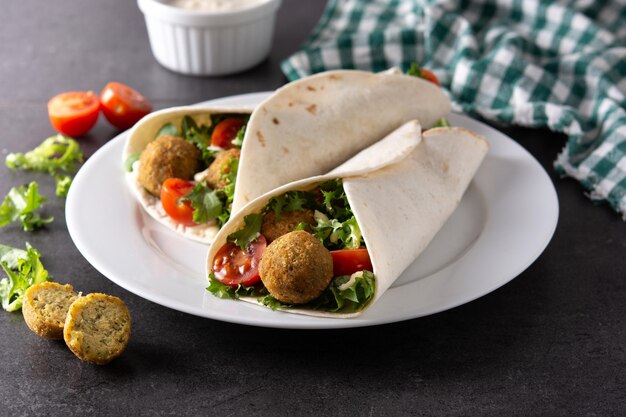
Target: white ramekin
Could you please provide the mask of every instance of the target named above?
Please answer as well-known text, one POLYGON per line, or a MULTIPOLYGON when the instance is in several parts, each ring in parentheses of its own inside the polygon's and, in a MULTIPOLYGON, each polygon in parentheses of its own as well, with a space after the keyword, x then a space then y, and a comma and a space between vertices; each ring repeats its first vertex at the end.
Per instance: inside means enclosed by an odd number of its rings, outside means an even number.
POLYGON ((138 6, 144 14, 151 47, 155 59, 166 68, 179 73, 195 75, 223 75, 247 69, 259 63, 268 55, 272 44, 276 13, 282 0, 263 0, 252 6, 231 11, 211 12, 185 9, 168 5, 161 0, 138 0, 138 6))

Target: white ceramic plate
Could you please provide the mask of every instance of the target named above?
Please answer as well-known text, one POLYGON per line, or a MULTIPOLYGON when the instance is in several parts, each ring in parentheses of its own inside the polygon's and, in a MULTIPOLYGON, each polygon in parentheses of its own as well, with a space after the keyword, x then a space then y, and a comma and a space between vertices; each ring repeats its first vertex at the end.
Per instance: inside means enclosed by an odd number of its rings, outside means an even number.
MULTIPOLYGON (((558 217, 558 201, 551 180, 536 160, 516 142, 491 127, 461 115, 451 115, 449 119, 454 125, 466 127, 486 137, 491 145, 490 151, 456 211, 424 252, 402 275, 378 302, 357 318, 346 319, 318 318, 272 311, 266 308, 242 302, 218 299, 205 290, 207 283, 204 273, 207 246, 184 239, 156 222, 145 213, 127 188, 122 169, 122 149, 128 133, 123 133, 98 150, 84 165, 76 176, 67 199, 66 218, 70 234, 78 249, 95 268, 118 285, 146 299, 180 311, 213 319, 250 325, 284 328, 340 328, 366 326, 393 322, 424 316, 455 307, 484 295, 503 285, 524 271, 543 251, 553 235, 558 217)), ((270 93, 257 93, 224 98, 201 104, 226 105, 257 104, 270 93)))

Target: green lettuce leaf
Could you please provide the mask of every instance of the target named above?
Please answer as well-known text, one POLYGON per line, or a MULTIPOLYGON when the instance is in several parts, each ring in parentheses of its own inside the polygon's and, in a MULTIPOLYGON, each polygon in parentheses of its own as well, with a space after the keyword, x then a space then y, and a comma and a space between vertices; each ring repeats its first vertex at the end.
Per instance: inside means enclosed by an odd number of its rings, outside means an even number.
POLYGON ((316 205, 314 201, 313 193, 298 191, 290 191, 282 195, 272 198, 266 207, 269 210, 273 211, 276 219, 279 220, 282 212, 285 211, 290 211, 308 209, 314 209, 316 205))
POLYGON ((189 201, 194 210, 193 215, 193 221, 200 224, 215 219, 221 227, 229 218, 235 189, 235 182, 238 166, 238 159, 231 158, 225 163, 229 164, 229 169, 222 173, 221 178, 225 185, 222 189, 211 189, 206 183, 202 182, 195 185, 191 193, 181 198, 180 201, 189 201))
POLYGON ((243 228, 229 235, 227 240, 236 244, 244 251, 247 245, 253 241, 259 236, 263 218, 263 214, 251 214, 244 217, 244 222, 245 224, 243 228))
POLYGON ((83 154, 77 142, 72 138, 57 134, 46 139, 38 146, 34 149, 24 154, 20 153, 11 153, 7 155, 5 162, 8 167, 13 170, 17 169, 43 171, 54 175, 59 171, 64 171, 70 173, 75 173, 79 165, 83 160, 83 154))
POLYGON ((56 189, 56 195, 59 197, 67 197, 68 192, 72 182, 72 177, 68 175, 55 175, 56 189))
POLYGON ((40 207, 47 199, 39 194, 38 189, 38 183, 32 182, 27 186, 12 187, 0 207, 0 227, 3 227, 12 222, 17 221, 21 222, 24 231, 32 231, 42 227, 46 224, 53 221, 53 217, 43 218, 37 211, 40 207))
POLYGON ((267 293, 267 290, 263 287, 256 287, 254 286, 246 287, 240 284, 236 288, 222 283, 216 279, 212 271, 209 276, 209 287, 207 287, 207 291, 211 292, 216 297, 224 299, 236 299, 242 296, 259 296, 267 293))
POLYGON ((14 311, 19 310, 22 306, 22 298, 24 293, 30 286, 50 280, 48 273, 44 268, 40 260, 40 253, 26 242, 27 251, 3 245, 0 245, 0 265, 6 274, 8 276, 0 281, 0 297, 3 309, 7 311, 14 311))
POLYGON ((245 123, 242 127, 241 127, 237 133, 235 138, 231 141, 232 145, 238 148, 241 148, 243 144, 243 140, 247 126, 247 119, 245 123))
POLYGON ((171 122, 164 124, 157 132, 154 138, 158 138, 160 136, 179 136, 179 133, 178 128, 172 123, 171 122))
POLYGON ((352 276, 344 276, 335 278, 330 285, 320 297, 311 303, 311 307, 318 310, 349 313, 359 311, 365 307, 373 297, 375 293, 375 277, 373 273, 365 270, 360 276, 359 273, 353 274, 354 280, 350 283, 352 276), (346 287, 344 285, 348 283, 351 284, 346 287))
POLYGON ((135 152, 131 154, 124 160, 123 167, 124 171, 128 172, 132 172, 133 170, 133 165, 136 161, 140 159, 141 153, 142 152, 135 152))
POLYGON ((221 190, 213 190, 204 183, 201 182, 195 185, 191 193, 181 198, 180 201, 189 201, 193 209, 193 221, 197 223, 205 223, 220 216, 224 212, 223 193, 221 190))
POLYGON ((448 120, 444 117, 442 117, 442 118, 438 120, 433 124, 432 128, 441 127, 450 127, 451 125, 448 120))

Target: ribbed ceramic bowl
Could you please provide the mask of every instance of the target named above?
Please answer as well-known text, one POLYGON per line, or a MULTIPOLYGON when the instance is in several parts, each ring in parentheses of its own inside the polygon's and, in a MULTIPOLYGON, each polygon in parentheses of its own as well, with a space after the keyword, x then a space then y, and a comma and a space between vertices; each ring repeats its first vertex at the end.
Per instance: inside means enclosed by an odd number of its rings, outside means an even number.
POLYGON ((179 73, 195 75, 223 75, 238 72, 249 68, 259 63, 268 55, 272 44, 276 13, 282 0, 262 0, 251 6, 230 11, 217 12, 187 9, 171 6, 164 0, 138 0, 138 6, 144 14, 152 52, 158 62, 165 67, 179 73))

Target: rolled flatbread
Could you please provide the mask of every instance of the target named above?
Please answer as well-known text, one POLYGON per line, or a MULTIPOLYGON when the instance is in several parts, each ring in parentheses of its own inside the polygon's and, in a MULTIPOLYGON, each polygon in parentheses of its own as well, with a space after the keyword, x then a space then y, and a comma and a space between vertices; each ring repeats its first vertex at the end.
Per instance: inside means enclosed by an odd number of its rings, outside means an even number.
MULTIPOLYGON (((486 139, 464 128, 439 128, 431 129, 422 134, 413 122, 390 135, 381 142, 362 152, 329 174, 298 181, 282 186, 259 197, 241 209, 218 233, 207 257, 207 276, 211 271, 215 255, 226 242, 229 235, 243 227, 245 215, 260 212, 273 197, 282 195, 289 191, 310 191, 328 180, 340 178, 352 210, 359 225, 372 262, 376 285, 375 293, 368 306, 376 302, 409 265, 419 256, 441 228, 459 204, 464 193, 488 151, 488 143, 486 139), (407 138, 413 135, 412 146, 407 138), (398 144, 404 150, 398 151, 398 144)), ((291 307, 283 311, 322 317, 351 317, 361 314, 364 310, 354 313, 336 313, 314 310, 303 307, 291 307)), ((240 297, 243 301, 258 302, 255 297, 240 297)))
MULTIPOLYGON (((422 79, 394 72, 375 74, 361 71, 341 70, 322 73, 290 83, 279 89, 256 108, 200 107, 183 107, 168 109, 153 113, 144 118, 132 129, 124 151, 123 159, 144 149, 164 124, 170 122, 178 126, 184 115, 191 115, 197 123, 210 124, 210 115, 228 113, 252 114, 248 123, 241 152, 232 207, 233 214, 253 199, 284 184, 328 172, 387 135, 399 126, 413 119, 419 120, 422 126, 428 127, 450 112, 450 101, 439 87, 422 79)), ((211 243, 219 228, 215 222, 189 227, 174 222, 163 210, 159 199, 147 192, 137 180, 136 169, 126 175, 131 189, 142 206, 154 219, 187 238, 207 244, 211 243)))

